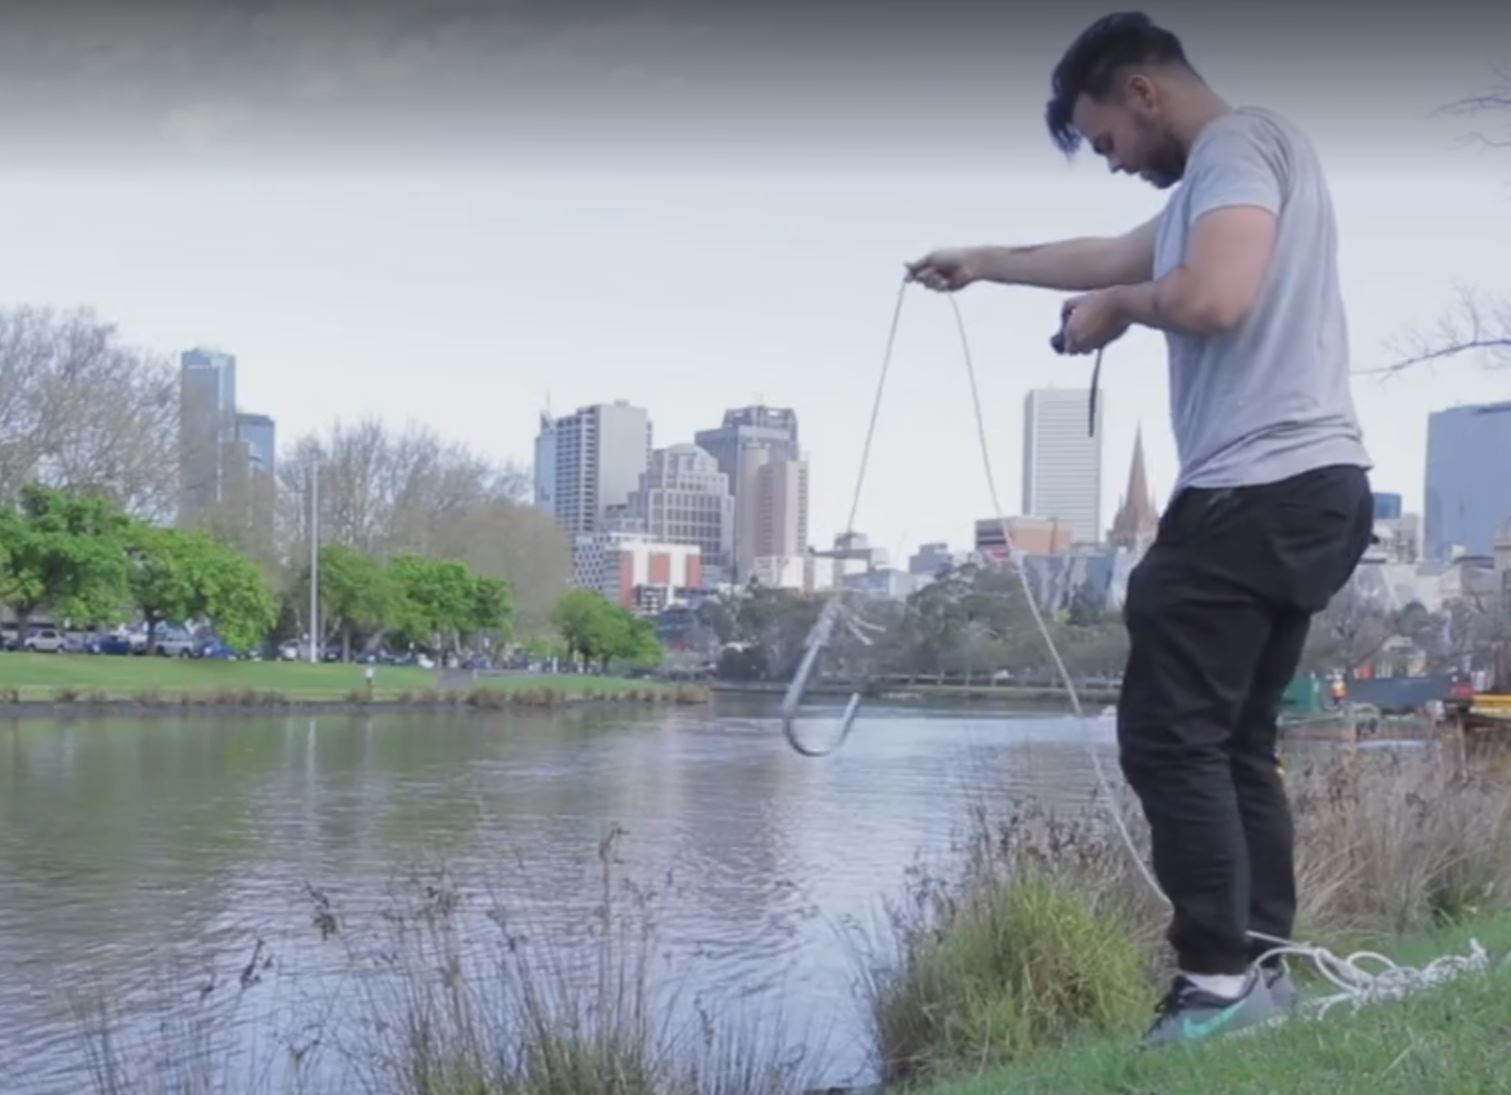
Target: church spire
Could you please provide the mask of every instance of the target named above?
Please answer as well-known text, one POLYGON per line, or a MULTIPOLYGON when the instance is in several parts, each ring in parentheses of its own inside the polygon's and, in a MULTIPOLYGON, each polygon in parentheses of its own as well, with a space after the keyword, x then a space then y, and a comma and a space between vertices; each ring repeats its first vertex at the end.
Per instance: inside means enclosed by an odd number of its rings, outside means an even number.
POLYGON ((1148 486, 1142 442, 1141 424, 1137 429, 1126 494, 1115 517, 1109 539, 1113 545, 1138 549, 1152 541, 1157 531, 1158 517, 1152 493, 1148 486))

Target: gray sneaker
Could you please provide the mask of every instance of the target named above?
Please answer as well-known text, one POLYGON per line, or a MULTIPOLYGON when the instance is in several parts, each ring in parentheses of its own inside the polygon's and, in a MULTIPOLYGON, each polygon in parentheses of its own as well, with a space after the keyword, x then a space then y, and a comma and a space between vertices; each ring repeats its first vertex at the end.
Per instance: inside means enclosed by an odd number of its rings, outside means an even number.
POLYGON ((1297 990, 1286 966, 1283 961, 1278 961, 1272 966, 1261 967, 1261 972, 1272 1001, 1279 1011, 1287 1013, 1295 1009, 1298 998, 1297 990))
POLYGON ((1283 1014, 1274 1001, 1258 971, 1251 969, 1242 992, 1234 998, 1219 997, 1198 988, 1179 974, 1157 1009, 1157 1017, 1140 1043, 1141 1048, 1184 1042, 1199 1041, 1214 1035, 1253 1026, 1276 1019, 1283 1014))

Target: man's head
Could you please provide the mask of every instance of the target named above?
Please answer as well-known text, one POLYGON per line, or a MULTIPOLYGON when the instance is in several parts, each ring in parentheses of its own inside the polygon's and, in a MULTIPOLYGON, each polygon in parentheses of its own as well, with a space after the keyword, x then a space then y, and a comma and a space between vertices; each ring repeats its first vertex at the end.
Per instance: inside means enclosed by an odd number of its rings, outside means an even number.
POLYGON ((1161 190, 1175 184, 1183 176, 1188 148, 1176 131, 1182 98, 1201 85, 1200 77, 1188 62, 1179 39, 1137 11, 1104 16, 1081 33, 1052 72, 1052 96, 1046 108, 1046 121, 1054 142, 1068 155, 1074 152, 1084 137, 1112 170, 1138 175, 1161 190))

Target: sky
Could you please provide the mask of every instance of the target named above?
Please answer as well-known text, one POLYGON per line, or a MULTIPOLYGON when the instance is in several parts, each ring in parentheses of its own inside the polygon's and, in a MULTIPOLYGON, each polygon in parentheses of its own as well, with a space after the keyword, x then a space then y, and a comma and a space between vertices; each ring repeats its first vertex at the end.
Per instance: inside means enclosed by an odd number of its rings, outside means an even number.
MULTIPOLYGON (((902 263, 942 244, 1027 242, 1120 231, 1156 213, 1167 196, 1084 155, 1068 161, 1051 147, 1041 122, 1050 69, 1071 37, 1106 8, 1082 3, 762 4, 277 0, 86 3, 7 4, 0 18, 0 305, 91 306, 132 344, 169 357, 198 344, 236 353, 240 403, 276 418, 281 442, 367 416, 425 425, 499 459, 529 462, 539 413, 624 398, 650 410, 657 446, 688 440, 732 407, 758 401, 795 408, 811 466, 811 539, 824 547, 845 522, 902 263)), ((1439 111, 1511 70, 1511 5, 1246 5, 1244 12, 1183 2, 1144 8, 1181 35, 1197 68, 1228 100, 1280 109, 1308 131, 1330 173, 1355 368, 1391 361, 1391 340, 1436 320, 1461 285, 1511 295, 1511 151, 1475 144, 1470 133, 1511 134, 1511 118, 1468 118, 1439 111)), ((991 512, 958 342, 946 301, 915 287, 907 297, 856 525, 898 557, 931 540, 968 547, 974 520, 991 512)), ((993 470, 1008 512, 1020 505, 1022 401, 1030 387, 1085 387, 1091 363, 1050 352, 1059 294, 978 285, 959 294, 985 404, 993 470)), ((1429 411, 1511 396, 1511 376, 1464 357, 1354 386, 1378 489, 1400 492, 1419 511, 1429 411)), ((1106 351, 1103 522, 1109 523, 1124 487, 1135 430, 1141 428, 1158 502, 1176 475, 1161 335, 1137 329, 1106 351)))

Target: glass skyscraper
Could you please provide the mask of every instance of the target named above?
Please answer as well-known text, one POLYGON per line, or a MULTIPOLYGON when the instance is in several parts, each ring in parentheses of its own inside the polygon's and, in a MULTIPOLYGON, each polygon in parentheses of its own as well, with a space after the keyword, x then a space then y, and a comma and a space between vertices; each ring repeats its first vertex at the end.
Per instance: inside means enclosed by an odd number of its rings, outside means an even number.
POLYGON ((1427 555, 1434 559, 1446 559, 1455 545, 1471 555, 1491 555, 1498 529, 1511 518, 1511 401, 1492 404, 1460 406, 1437 412, 1429 416, 1426 471, 1425 534, 1427 555))

